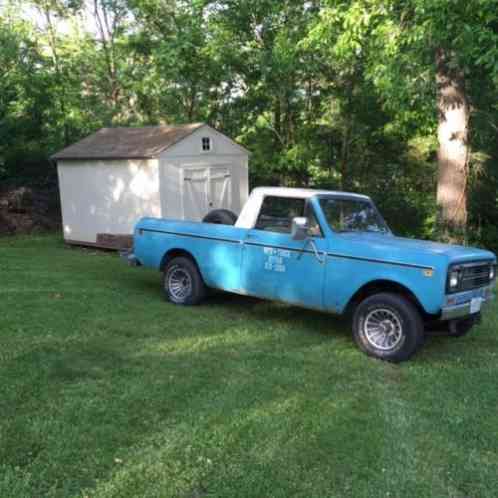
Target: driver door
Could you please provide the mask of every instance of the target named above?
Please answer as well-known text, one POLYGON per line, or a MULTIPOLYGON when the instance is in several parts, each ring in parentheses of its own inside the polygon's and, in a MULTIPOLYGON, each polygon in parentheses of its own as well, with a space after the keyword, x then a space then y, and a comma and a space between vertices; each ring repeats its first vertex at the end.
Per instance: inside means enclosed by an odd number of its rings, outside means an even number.
POLYGON ((323 308, 323 290, 326 262, 326 241, 314 214, 313 208, 305 199, 271 196, 264 198, 254 229, 248 230, 243 245, 241 275, 241 285, 243 292, 251 295, 293 303, 303 306, 315 308, 323 308), (310 221, 310 237, 305 240, 294 240, 291 235, 292 217, 307 216, 310 221), (315 255, 311 240, 319 252, 319 256, 315 255))

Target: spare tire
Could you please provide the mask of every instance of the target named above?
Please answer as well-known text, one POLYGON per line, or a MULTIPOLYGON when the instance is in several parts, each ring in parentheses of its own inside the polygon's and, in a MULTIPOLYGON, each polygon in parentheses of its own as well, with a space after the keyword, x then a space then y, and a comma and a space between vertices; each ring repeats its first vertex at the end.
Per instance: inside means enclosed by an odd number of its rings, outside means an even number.
POLYGON ((211 211, 201 220, 205 223, 221 224, 226 225, 234 225, 237 220, 237 215, 229 210, 223 209, 216 209, 211 211))

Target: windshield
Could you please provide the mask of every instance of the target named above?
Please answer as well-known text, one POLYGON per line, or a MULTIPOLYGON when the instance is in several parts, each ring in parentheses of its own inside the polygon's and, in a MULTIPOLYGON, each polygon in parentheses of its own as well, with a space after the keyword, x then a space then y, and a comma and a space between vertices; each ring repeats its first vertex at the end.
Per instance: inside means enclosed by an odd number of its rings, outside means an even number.
POLYGON ((320 204, 329 225, 335 232, 374 232, 387 233, 390 231, 373 204, 367 200, 348 198, 321 198, 320 204))

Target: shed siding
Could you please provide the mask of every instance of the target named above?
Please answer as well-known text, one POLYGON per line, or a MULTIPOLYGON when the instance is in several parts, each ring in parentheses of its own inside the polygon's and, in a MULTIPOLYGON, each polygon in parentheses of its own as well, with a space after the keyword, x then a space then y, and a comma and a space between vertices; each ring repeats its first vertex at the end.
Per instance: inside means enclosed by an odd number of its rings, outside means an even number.
POLYGON ((58 170, 63 222, 64 239, 95 244, 97 233, 131 234, 135 224, 140 217, 147 216, 161 217, 161 211, 159 185, 159 171, 157 158, 147 160, 104 160, 58 161, 58 170))
POLYGON ((159 180, 161 196, 161 217, 173 219, 183 219, 183 213, 181 196, 182 182, 183 179, 181 167, 181 161, 161 158, 159 164, 159 180))
MULTIPOLYGON (((203 168, 219 166, 228 168, 230 172, 232 190, 230 210, 238 214, 241 210, 248 197, 248 152, 224 135, 209 126, 205 125, 194 132, 180 142, 167 149, 160 155, 159 164, 159 176, 161 196, 161 210, 163 218, 184 219, 187 210, 185 204, 186 200, 183 196, 184 182, 184 172, 186 168, 203 168), (212 148, 209 152, 202 151, 202 141, 203 137, 210 137, 212 148)), ((201 221, 196 219, 191 221, 201 221)))

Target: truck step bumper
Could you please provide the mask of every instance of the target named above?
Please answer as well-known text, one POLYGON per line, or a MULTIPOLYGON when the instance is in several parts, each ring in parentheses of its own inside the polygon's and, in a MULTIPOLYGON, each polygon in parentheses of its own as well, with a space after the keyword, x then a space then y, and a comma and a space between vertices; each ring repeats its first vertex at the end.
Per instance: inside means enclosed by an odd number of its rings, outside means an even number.
POLYGON ((446 306, 442 308, 440 320, 445 321, 468 317, 478 313, 483 310, 490 301, 494 299, 494 294, 490 288, 489 292, 485 292, 484 296, 476 298, 481 300, 480 308, 476 310, 472 304, 472 300, 468 301, 464 303, 451 306, 446 306))

